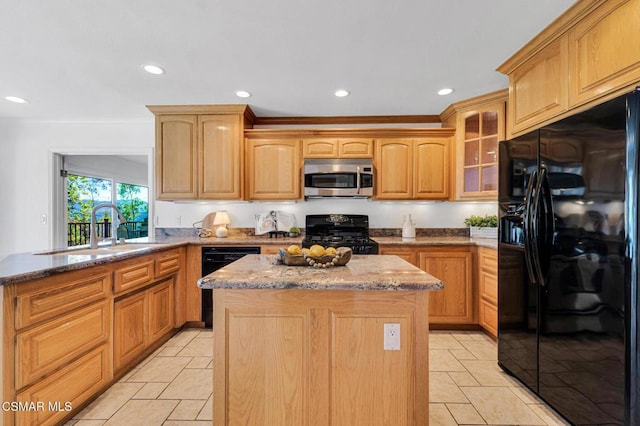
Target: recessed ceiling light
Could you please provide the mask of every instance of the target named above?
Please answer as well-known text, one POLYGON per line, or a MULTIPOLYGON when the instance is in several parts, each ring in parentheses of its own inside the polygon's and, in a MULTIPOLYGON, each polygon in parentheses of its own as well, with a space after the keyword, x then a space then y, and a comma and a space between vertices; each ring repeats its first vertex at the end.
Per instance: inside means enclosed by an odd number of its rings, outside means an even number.
POLYGON ((339 89, 335 91, 334 94, 337 97, 345 97, 349 95, 351 93, 347 90, 343 89, 339 89))
POLYGON ((165 70, 162 68, 158 66, 149 64, 145 64, 144 66, 143 64, 143 69, 147 72, 151 74, 158 75, 164 74, 165 70))
POLYGON ((252 95, 250 92, 242 90, 240 90, 236 92, 236 96, 243 98, 247 98, 251 96, 252 95))
POLYGON ((26 99, 20 97, 14 96, 6 96, 5 99, 12 102, 17 103, 25 104, 30 102, 26 99))
POLYGON ((440 89, 437 93, 442 96, 448 95, 452 93, 453 93, 454 89, 450 88, 442 88, 444 89, 440 89))

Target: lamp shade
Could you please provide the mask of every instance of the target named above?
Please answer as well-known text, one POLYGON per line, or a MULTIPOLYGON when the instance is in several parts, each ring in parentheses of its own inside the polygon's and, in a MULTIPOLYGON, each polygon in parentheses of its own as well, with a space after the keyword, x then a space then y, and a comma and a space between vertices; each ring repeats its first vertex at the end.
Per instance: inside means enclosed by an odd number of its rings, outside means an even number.
POLYGON ((213 225, 226 225, 230 224, 230 219, 228 213, 225 211, 218 211, 216 213, 213 225))

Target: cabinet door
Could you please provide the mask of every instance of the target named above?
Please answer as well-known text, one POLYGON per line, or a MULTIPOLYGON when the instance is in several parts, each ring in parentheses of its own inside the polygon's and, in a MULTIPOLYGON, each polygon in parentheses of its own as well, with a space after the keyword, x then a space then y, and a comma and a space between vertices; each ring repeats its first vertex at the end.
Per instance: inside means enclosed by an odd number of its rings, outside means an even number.
POLYGON ((444 139, 428 138, 414 139, 414 195, 416 199, 446 199, 449 195, 449 165, 450 161, 449 152, 449 138, 444 139))
POLYGON ((410 139, 378 139, 376 142, 376 152, 374 160, 376 168, 376 199, 411 199, 413 196, 413 169, 412 165, 413 147, 413 141, 410 139))
POLYGON ((301 177, 301 168, 300 141, 296 139, 247 139, 248 198, 252 200, 294 200, 300 198, 301 177))
POLYGON ((199 141, 199 190, 198 198, 205 199, 214 199, 237 200, 242 199, 243 166, 242 145, 243 141, 241 116, 235 115, 204 115, 198 117, 199 141))
POLYGON ((601 6, 569 31, 569 50, 571 54, 569 60, 569 106, 577 106, 602 95, 633 84, 640 80, 640 25, 640 2, 632 0, 614 0, 604 2, 601 6))
POLYGON ((343 139, 339 139, 338 151, 338 156, 341 158, 372 158, 373 154, 373 140, 365 138, 345 138, 343 139))
POLYGON ((173 319, 174 305, 173 301, 174 283, 174 279, 169 279, 163 283, 159 284, 148 290, 148 298, 149 308, 148 312, 149 316, 149 345, 167 333, 173 328, 173 319))
POLYGON ((454 324, 473 324, 473 312, 472 271, 472 256, 469 250, 463 251, 424 251, 418 253, 419 263, 421 269, 438 278, 444 283, 444 290, 431 292, 429 298, 429 318, 431 323, 454 324))
POLYGON ((379 249, 381 255, 395 255, 400 257, 413 265, 418 266, 417 259, 417 254, 415 249, 409 247, 387 246, 380 246, 379 249))
POLYGON ((303 139, 303 158, 338 158, 338 139, 303 139))
POLYGON ((568 66, 568 44, 566 34, 550 44, 532 57, 509 76, 510 82, 509 116, 510 126, 510 134, 519 133, 559 114, 566 111, 568 107, 568 88, 567 84, 568 66))
POLYGON ((147 332, 147 310, 145 292, 142 292, 119 300, 114 303, 114 333, 113 338, 114 370, 117 371, 127 363, 132 360, 144 350, 148 341, 147 332))
POLYGON ((156 117, 156 183, 157 199, 162 200, 191 199, 197 198, 197 119, 197 115, 164 115, 156 117))

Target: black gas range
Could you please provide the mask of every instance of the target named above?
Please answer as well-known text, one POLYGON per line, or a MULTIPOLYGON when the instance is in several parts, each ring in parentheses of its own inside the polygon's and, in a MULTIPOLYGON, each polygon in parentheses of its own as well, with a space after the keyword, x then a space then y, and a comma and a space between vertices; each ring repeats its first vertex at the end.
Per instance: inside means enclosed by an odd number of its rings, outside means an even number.
POLYGON ((378 243, 369 238, 369 221, 367 215, 332 214, 323 214, 321 215, 307 215, 305 226, 305 237, 302 242, 302 247, 308 248, 312 245, 317 244, 327 247, 347 247, 351 248, 354 254, 378 254, 378 243))

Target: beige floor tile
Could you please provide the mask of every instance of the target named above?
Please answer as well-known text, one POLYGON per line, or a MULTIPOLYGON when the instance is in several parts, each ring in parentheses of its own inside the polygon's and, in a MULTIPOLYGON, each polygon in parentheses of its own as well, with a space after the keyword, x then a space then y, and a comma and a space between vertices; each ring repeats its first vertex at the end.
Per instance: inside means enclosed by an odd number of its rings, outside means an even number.
POLYGON ((468 403, 468 399, 464 395, 460 389, 446 372, 431 372, 429 382, 429 402, 438 403, 444 403, 449 402, 454 403, 468 403))
POLYGON ((105 423, 105 426, 157 426, 162 425, 167 418, 177 405, 179 401, 173 400, 131 400, 124 406, 112 417, 105 423))
POLYGON ((156 399, 164 389, 168 386, 169 382, 151 382, 149 383, 145 383, 143 387, 131 398, 133 399, 156 399))
POLYGON ((429 350, 429 371, 466 371, 464 366, 447 350, 429 350))
POLYGON ((207 400, 212 393, 213 387, 213 378, 210 370, 204 369, 183 369, 180 373, 162 393, 159 397, 161 399, 198 399, 207 400))
POLYGON ((461 360, 462 365, 469 371, 480 384, 482 386, 512 386, 514 385, 512 381, 508 379, 508 375, 501 370, 500 370, 495 361, 469 360, 461 360))
POLYGON ((192 360, 185 368, 199 368, 203 369, 208 367, 207 366, 212 362, 212 357, 204 357, 194 356, 192 360))
POLYGON ((509 389, 524 402, 527 404, 542 404, 542 402, 533 392, 526 388, 518 386, 514 386, 509 389))
POLYGON ((134 395, 142 388, 143 383, 115 383, 106 391, 77 415, 73 419, 107 420, 123 406, 134 395))
POLYGON ((472 340, 470 341, 462 341, 461 344, 478 359, 485 360, 497 360, 497 347, 495 344, 485 341, 472 340))
POLYGON ((540 403, 541 404, 529 404, 528 407, 538 415, 547 425, 552 426, 570 426, 570 424, 562 418, 562 417, 549 407, 544 404, 540 403))
POLYGON ((211 426, 211 421, 194 421, 174 420, 168 420, 163 423, 163 426, 211 426))
POLYGON ((200 329, 199 333, 197 337, 200 337, 213 338, 213 330, 211 329, 200 329))
POLYGON ((127 382, 171 382, 192 359, 191 357, 156 357, 143 367, 134 375, 127 382))
POLYGON ((457 386, 481 386, 471 373, 464 371, 466 372, 447 372, 457 386))
POLYGON ((209 369, 213 369, 213 359, 207 366, 206 368, 209 369))
POLYGON ((213 339, 198 337, 194 339, 187 345, 177 354, 180 356, 202 356, 211 357, 213 354, 213 339))
POLYGON ((78 421, 79 420, 70 419, 72 420, 68 420, 65 424, 64 422, 64 426, 71 426, 75 425, 78 421))
POLYGON ((126 374, 121 378, 117 381, 121 382, 125 382, 137 372, 139 371, 139 369, 137 365, 136 368, 133 369, 126 374))
POLYGON ((457 423, 445 405, 445 404, 430 403, 429 410, 429 426, 456 426, 457 423))
POLYGON ((469 351, 466 349, 449 349, 449 351, 453 354, 455 358, 459 360, 464 359, 479 359, 469 351))
POLYGON ((443 333, 430 333, 429 338, 429 349, 465 349, 453 336, 443 333))
POLYGON ((479 332, 461 331, 457 331, 455 332, 450 332, 448 333, 456 339, 456 340, 461 341, 474 340, 474 334, 475 334, 479 332))
POLYGON ((104 424, 105 424, 106 420, 80 420, 74 423, 73 422, 73 426, 100 426, 104 424))
POLYGON ((183 347, 187 345, 191 340, 199 335, 200 330, 188 329, 182 331, 178 333, 169 340, 163 345, 164 347, 173 346, 179 346, 183 347))
POLYGON ((212 395, 211 395, 204 405, 197 418, 199 420, 205 420, 212 421, 213 419, 213 402, 212 395))
POLYGON ((158 357, 172 357, 177 355, 183 348, 182 346, 163 346, 160 351, 155 355, 158 357))
POLYGON ((469 425, 471 424, 476 425, 487 424, 482 417, 471 404, 446 403, 446 406, 458 424, 462 424, 469 425))
POLYGON ((485 419, 488 424, 497 425, 545 425, 546 423, 532 410, 523 402, 507 387, 494 387, 489 390, 485 387, 464 387, 460 389, 470 401, 481 416, 485 419))
POLYGON ((205 402, 202 400, 181 400, 180 402, 167 419, 171 420, 195 420, 202 409, 205 402))

